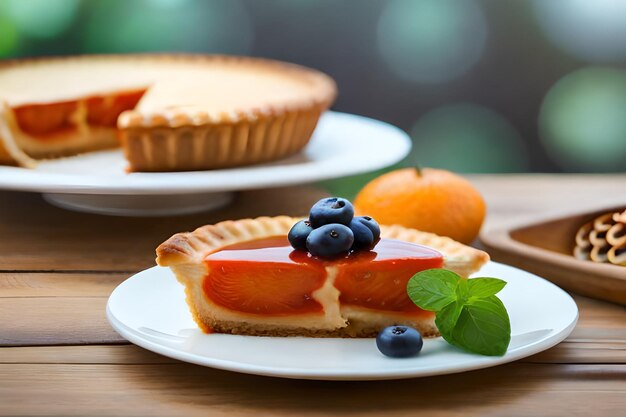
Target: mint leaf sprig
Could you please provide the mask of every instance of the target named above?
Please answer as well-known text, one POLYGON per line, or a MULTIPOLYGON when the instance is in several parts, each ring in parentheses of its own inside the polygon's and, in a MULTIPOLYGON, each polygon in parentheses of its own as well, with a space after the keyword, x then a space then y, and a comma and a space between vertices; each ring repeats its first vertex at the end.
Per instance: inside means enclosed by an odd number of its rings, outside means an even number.
POLYGON ((435 322, 442 336, 448 343, 470 352, 492 356, 501 356, 505 354, 511 339, 511 333, 509 316, 503 304, 496 295, 506 285, 505 281, 495 278, 481 278, 465 279, 453 272, 445 269, 430 269, 415 274, 409 281, 407 285, 407 293, 410 298, 418 307, 436 313, 435 322))

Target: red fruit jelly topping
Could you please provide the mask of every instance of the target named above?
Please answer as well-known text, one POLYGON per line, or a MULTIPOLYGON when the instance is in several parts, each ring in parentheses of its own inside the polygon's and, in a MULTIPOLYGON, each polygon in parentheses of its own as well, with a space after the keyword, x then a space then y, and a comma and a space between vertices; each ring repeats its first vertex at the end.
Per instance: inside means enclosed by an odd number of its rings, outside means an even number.
POLYGON ((336 288, 341 292, 340 301, 342 305, 351 305, 379 310, 408 313, 421 314, 426 313, 414 304, 407 295, 407 284, 410 278, 416 273, 423 270, 443 267, 443 258, 440 253, 432 249, 402 241, 392 240, 381 240, 371 252, 356 252, 349 257, 347 262, 341 266, 334 283, 336 288))
POLYGON ((13 109, 18 124, 21 130, 39 140, 51 140, 57 138, 56 134, 61 134, 78 128, 74 118, 81 105, 81 100, 85 103, 88 124, 113 128, 116 127, 118 116, 125 110, 133 109, 147 90, 142 89, 119 92, 111 96, 96 96, 78 100, 71 100, 54 103, 32 104, 20 106, 13 109))
POLYGON ((418 314, 424 312, 411 302, 406 293, 406 282, 417 272, 427 269, 441 267, 444 262, 441 254, 429 248, 401 241, 382 239, 372 251, 355 252, 347 256, 329 260, 314 257, 304 251, 294 250, 284 235, 235 244, 207 256, 206 261, 210 272, 203 284, 204 292, 214 303, 235 311, 264 315, 288 315, 310 313, 323 313, 322 307, 311 295, 325 283, 327 275, 326 266, 337 266, 339 270, 334 286, 341 291, 340 302, 345 305, 352 305, 381 310, 418 314))

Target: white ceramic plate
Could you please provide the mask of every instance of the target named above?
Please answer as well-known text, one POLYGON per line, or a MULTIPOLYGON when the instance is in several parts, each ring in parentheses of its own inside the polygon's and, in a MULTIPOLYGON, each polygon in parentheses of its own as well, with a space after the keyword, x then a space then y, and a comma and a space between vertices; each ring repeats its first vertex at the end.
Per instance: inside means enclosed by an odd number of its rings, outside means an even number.
POLYGON ((207 171, 160 173, 125 173, 126 162, 120 150, 103 151, 43 162, 35 170, 0 166, 0 189, 42 192, 46 200, 62 208, 113 215, 153 216, 187 214, 216 208, 227 204, 233 197, 232 191, 284 186, 335 178, 372 171, 391 165, 405 157, 410 150, 411 140, 405 132, 391 125, 372 119, 343 113, 327 112, 322 117, 308 146, 298 155, 270 163, 237 168, 207 171))
POLYGON ((396 359, 385 357, 377 350, 374 339, 284 338, 205 334, 198 330, 185 304, 183 287, 176 281, 169 269, 156 267, 144 271, 128 279, 115 289, 108 302, 107 315, 112 326, 126 339, 148 350, 183 361, 216 368, 245 373, 289 378, 331 380, 368 380, 409 378, 453 373, 489 367, 513 361, 545 350, 557 344, 570 334, 576 324, 578 316, 577 306, 570 296, 552 283, 525 271, 490 261, 477 275, 500 277, 509 283, 498 295, 505 304, 511 319, 512 339, 507 353, 501 357, 489 357, 465 353, 449 345, 441 338, 425 340, 422 352, 414 358, 396 359))

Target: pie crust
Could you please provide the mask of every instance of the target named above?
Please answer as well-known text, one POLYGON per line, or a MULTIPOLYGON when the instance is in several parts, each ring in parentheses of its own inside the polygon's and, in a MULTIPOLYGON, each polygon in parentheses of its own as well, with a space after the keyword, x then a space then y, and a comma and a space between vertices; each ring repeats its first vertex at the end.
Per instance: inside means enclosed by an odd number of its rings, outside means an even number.
MULTIPOLYGON (((278 159, 298 152, 308 143, 321 115, 332 103, 336 95, 336 86, 332 79, 318 71, 291 64, 262 59, 237 57, 188 55, 104 55, 10 61, 0 65, 0 99, 5 101, 0 134, 0 163, 30 165, 37 158, 77 153, 75 149, 63 150, 70 139, 58 136, 59 150, 49 154, 34 153, 19 146, 21 141, 13 139, 13 147, 5 136, 22 138, 23 134, 10 111, 26 105, 37 105, 40 112, 38 119, 45 120, 59 103, 82 100, 86 97, 113 96, 118 92, 147 86, 148 90, 135 109, 124 111, 117 119, 117 126, 130 171, 172 171, 201 170, 246 165, 278 159), (30 160, 16 155, 15 149, 21 150, 30 160)), ((105 146, 116 145, 108 135, 105 146)), ((91 150, 80 146, 79 151, 91 150)))
MULTIPOLYGON (((296 317, 254 317, 225 309, 211 302, 204 294, 202 288, 204 279, 209 273, 205 258, 209 255, 234 244, 277 236, 285 236, 299 219, 285 216, 228 221, 201 227, 193 232, 176 234, 157 248, 157 265, 170 267, 178 279, 185 287, 189 307, 195 320, 203 330, 224 333, 283 336, 297 335, 323 337, 372 337, 385 325, 403 323, 417 328, 425 337, 438 335, 432 314, 407 321, 407 317, 353 306, 339 306, 339 291, 332 286, 332 279, 328 279, 326 284, 314 296, 324 307, 324 317, 300 315, 296 317)), ((490 259, 487 253, 464 245, 448 238, 398 226, 381 226, 381 238, 401 240, 430 247, 444 256, 444 267, 465 277, 476 271, 490 259)))

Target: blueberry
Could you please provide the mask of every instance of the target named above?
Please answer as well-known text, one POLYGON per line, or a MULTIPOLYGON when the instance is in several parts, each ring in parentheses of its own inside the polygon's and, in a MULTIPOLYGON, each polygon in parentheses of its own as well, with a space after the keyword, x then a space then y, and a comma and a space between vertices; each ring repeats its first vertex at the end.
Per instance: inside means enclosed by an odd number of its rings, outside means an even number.
POLYGON ((312 206, 309 218, 314 229, 327 224, 337 223, 345 225, 349 225, 354 216, 354 209, 352 204, 346 199, 335 197, 329 197, 320 200, 312 206))
POLYGON ((307 220, 301 220, 294 225, 290 230, 288 234, 288 239, 291 245, 295 249, 306 250, 306 244, 307 238, 313 229, 309 221, 307 220))
POLYGON ((371 217, 367 216, 360 216, 356 218, 360 222, 367 226, 371 231, 373 235, 374 241, 376 244, 380 239, 380 227, 376 221, 371 217))
POLYGON ((344 225, 343 224, 327 224, 313 230, 307 238, 306 243, 307 248, 310 253, 315 256, 324 257, 328 258, 346 254, 348 253, 354 241, 354 236, 350 228, 344 225))
POLYGON ((423 344, 423 340, 421 334, 413 328, 405 326, 388 326, 378 334, 376 340, 376 344, 380 352, 387 356, 399 358, 413 356, 421 351, 423 344))
POLYGON ((367 225, 362 222, 362 218, 356 217, 350 222, 349 226, 352 231, 354 235, 354 241, 352 249, 355 250, 362 250, 360 249, 369 250, 374 247, 374 237, 372 232, 367 225))

